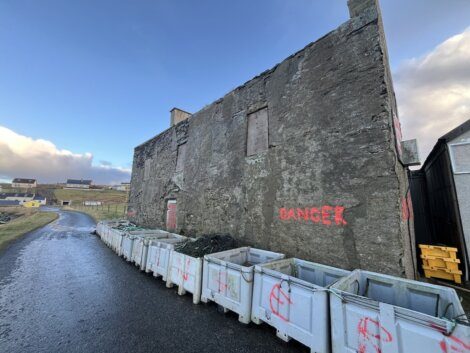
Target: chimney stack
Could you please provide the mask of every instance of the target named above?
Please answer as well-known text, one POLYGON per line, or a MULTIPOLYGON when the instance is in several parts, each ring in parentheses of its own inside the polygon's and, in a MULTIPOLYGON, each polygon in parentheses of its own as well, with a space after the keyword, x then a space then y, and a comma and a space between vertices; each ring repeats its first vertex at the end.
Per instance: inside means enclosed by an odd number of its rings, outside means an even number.
POLYGON ((377 11, 379 5, 378 4, 378 0, 348 0, 348 4, 350 15, 351 18, 359 16, 368 10, 372 9, 373 10, 377 11))
POLYGON ((171 116, 171 127, 186 119, 190 118, 192 114, 178 108, 175 107, 170 110, 171 116))

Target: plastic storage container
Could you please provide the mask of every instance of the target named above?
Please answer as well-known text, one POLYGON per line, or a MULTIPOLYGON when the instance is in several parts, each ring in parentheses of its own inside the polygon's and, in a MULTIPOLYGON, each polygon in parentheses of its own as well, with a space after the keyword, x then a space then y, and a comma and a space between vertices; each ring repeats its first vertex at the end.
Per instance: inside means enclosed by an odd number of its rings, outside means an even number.
POLYGON ((149 242, 156 239, 163 238, 167 237, 168 232, 160 230, 154 230, 151 232, 144 232, 146 233, 137 232, 133 233, 138 236, 134 241, 132 249, 130 262, 134 262, 136 266, 140 266, 143 260, 145 260, 144 265, 146 265, 146 260, 149 242))
POLYGON ((193 303, 198 304, 201 298, 202 263, 203 263, 202 258, 197 258, 186 255, 173 250, 170 253, 168 276, 166 283, 166 287, 170 288, 174 285, 178 285, 178 294, 183 295, 187 292, 193 293, 193 303))
POLYGON ((121 249, 122 239, 124 235, 124 232, 118 229, 112 228, 110 230, 110 244, 111 249, 115 251, 118 255, 121 249))
POLYGON ((103 221, 99 221, 96 226, 96 232, 100 237, 100 238, 102 237, 103 229, 105 222, 103 221))
POLYGON ((163 281, 167 281, 168 275, 169 263, 171 251, 174 250, 174 245, 186 239, 186 237, 176 234, 170 233, 170 237, 153 241, 150 244, 148 249, 147 262, 145 269, 146 272, 152 272, 154 277, 161 276, 163 281))
POLYGON ((186 237, 164 231, 158 231, 157 234, 147 235, 142 236, 134 241, 134 245, 132 253, 132 257, 131 261, 135 263, 135 265, 140 267, 140 269, 144 271, 146 270, 148 253, 149 247, 152 242, 158 240, 158 241, 163 240, 178 239, 176 240, 180 241, 186 238, 186 237))
POLYGON ((125 234, 122 240, 122 244, 121 251, 122 255, 126 261, 131 261, 132 252, 135 238, 138 238, 138 235, 129 234, 125 234))
POLYGON ((290 258, 255 266, 251 320, 259 325, 262 321, 277 329, 277 336, 286 341, 292 338, 302 343, 310 348, 312 352, 323 353, 330 353, 330 337, 329 314, 328 287, 339 279, 350 274, 350 271, 305 261, 294 258, 290 258))
POLYGON ((201 301, 206 302, 210 300, 215 302, 223 307, 225 311, 230 310, 239 314, 239 321, 248 324, 251 320, 251 306, 252 300, 254 265, 265 263, 284 258, 284 254, 247 247, 239 248, 207 255, 204 256, 204 263, 201 301))
POLYGON ((470 351, 470 328, 456 292, 450 288, 413 281, 366 271, 356 270, 331 286, 330 303, 332 347, 332 353, 349 353, 353 352, 412 353, 422 352, 431 353, 461 353, 470 351))

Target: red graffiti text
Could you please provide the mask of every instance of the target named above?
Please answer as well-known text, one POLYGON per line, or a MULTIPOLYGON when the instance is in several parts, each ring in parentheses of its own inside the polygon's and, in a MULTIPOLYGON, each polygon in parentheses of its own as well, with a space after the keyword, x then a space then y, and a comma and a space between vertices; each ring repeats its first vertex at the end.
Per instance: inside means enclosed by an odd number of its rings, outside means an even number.
POLYGON ((279 208, 279 219, 283 221, 294 220, 294 221, 320 223, 324 225, 328 226, 333 224, 339 226, 347 225, 347 223, 343 216, 345 208, 342 206, 330 206, 326 205, 321 207, 297 208, 279 208))

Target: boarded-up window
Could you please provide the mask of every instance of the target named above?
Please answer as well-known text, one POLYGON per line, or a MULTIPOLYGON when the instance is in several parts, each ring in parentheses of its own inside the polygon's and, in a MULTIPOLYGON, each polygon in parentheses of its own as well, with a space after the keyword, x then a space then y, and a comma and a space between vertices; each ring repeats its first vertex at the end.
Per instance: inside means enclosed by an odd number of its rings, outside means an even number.
POLYGON ((453 167, 454 173, 470 173, 470 142, 468 143, 462 143, 450 145, 452 163, 453 167))
POLYGON ((145 160, 144 173, 144 181, 148 180, 150 177, 151 161, 152 160, 149 159, 145 160))
POLYGON ((268 116, 267 107, 262 109, 248 115, 248 122, 247 145, 247 156, 249 156, 268 150, 268 116))
POLYGON ((179 172, 183 170, 186 157, 186 143, 185 143, 178 146, 177 157, 176 171, 179 172))
POLYGON ((176 200, 168 200, 167 206, 166 225, 167 230, 176 230, 176 225, 177 205, 176 200))

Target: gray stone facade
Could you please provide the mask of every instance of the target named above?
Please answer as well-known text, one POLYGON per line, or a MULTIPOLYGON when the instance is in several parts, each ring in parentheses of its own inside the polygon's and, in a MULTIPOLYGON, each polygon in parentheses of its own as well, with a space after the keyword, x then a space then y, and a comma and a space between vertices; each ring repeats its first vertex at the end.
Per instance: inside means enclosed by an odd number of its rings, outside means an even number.
POLYGON ((191 235, 219 232, 231 234, 246 244, 281 252, 300 258, 347 269, 360 268, 413 278, 415 260, 410 249, 413 239, 412 213, 408 208, 407 196, 408 186, 406 170, 401 163, 396 141, 399 139, 396 106, 389 68, 383 27, 376 2, 372 0, 349 1, 352 18, 335 30, 291 56, 273 68, 252 79, 173 127, 135 148, 129 206, 131 220, 140 225, 166 228, 167 200, 177 201, 176 231, 191 235))

